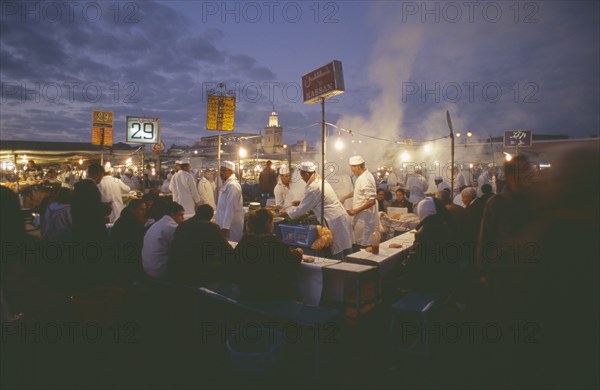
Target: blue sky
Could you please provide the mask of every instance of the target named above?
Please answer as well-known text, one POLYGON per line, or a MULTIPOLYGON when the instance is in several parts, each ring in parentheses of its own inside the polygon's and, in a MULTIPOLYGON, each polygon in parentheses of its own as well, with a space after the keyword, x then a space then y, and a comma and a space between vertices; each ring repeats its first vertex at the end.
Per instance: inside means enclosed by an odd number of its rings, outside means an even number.
POLYGON ((2 139, 90 141, 92 108, 104 108, 115 112, 115 142, 125 141, 125 115, 161 117, 162 139, 167 144, 191 144, 209 132, 205 132, 206 90, 220 82, 237 92, 236 131, 255 133, 266 124, 273 103, 279 113, 286 143, 305 138, 317 142, 319 129, 293 130, 320 121, 319 105, 303 105, 299 92, 301 75, 335 59, 343 62, 346 92, 327 104, 327 120, 355 131, 391 139, 432 139, 446 134, 445 111, 451 111, 456 129, 468 129, 481 136, 497 135, 508 129, 530 129, 539 134, 567 134, 572 138, 595 136, 600 128, 599 2, 595 1, 479 2, 394 2, 390 1, 284 2, 129 1, 117 2, 3 2, 0 11, 0 127, 2 139))

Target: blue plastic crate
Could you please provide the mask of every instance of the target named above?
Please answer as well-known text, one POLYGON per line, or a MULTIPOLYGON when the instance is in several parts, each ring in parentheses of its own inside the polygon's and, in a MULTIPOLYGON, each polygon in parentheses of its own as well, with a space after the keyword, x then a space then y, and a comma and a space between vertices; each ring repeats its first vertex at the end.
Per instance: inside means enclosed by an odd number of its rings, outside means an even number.
POLYGON ((290 245, 306 248, 310 248, 310 247, 317 238, 317 225, 286 225, 280 224, 279 227, 281 231, 281 237, 284 242, 290 245))

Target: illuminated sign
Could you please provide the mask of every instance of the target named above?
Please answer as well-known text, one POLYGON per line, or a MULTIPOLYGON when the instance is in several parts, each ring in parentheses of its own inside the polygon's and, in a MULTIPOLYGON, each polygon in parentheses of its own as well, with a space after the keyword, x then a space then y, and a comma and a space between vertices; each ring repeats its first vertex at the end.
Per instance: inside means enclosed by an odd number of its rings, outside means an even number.
POLYGON ((213 95, 208 96, 206 129, 215 131, 219 130, 226 131, 233 131, 235 123, 235 105, 236 107, 235 97, 213 95))
POLYGON ((92 117, 92 145, 112 146, 113 142, 113 112, 97 110, 93 110, 92 117))
POLYGON ((343 77, 342 64, 339 60, 335 60, 326 65, 306 74, 302 76, 302 82, 304 103, 311 104, 318 102, 322 99, 326 99, 335 96, 344 92, 345 90, 343 77))
POLYGON ((126 138, 126 142, 130 143, 155 144, 159 143, 160 119, 156 118, 141 117, 127 116, 126 123, 127 123, 126 138))
POLYGON ((504 132, 504 148, 525 147, 530 147, 532 144, 532 130, 510 130, 504 132))

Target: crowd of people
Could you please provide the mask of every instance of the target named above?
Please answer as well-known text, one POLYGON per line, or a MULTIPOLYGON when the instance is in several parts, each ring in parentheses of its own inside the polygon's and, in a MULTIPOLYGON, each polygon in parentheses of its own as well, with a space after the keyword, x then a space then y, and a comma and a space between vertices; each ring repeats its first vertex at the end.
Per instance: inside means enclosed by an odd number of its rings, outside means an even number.
POLYGON ((406 181, 388 180, 395 198, 386 200, 386 190, 379 188, 363 157, 353 155, 348 162, 354 177, 352 192, 338 195, 327 181, 320 177, 313 161, 302 162, 295 171, 284 165, 277 175, 269 164, 260 189, 275 199, 274 209, 260 208, 245 215, 242 190, 232 162, 222 160, 219 172, 221 184, 217 195, 213 180, 193 178, 188 161, 181 162, 167 184, 173 200, 166 200, 153 191, 124 205, 120 194, 130 191, 126 181, 111 177, 99 164, 88 165, 86 178, 75 183, 72 190, 65 186, 52 194, 36 191, 37 202, 45 205, 40 232, 44 243, 72 244, 77 254, 73 255, 62 247, 62 254, 70 259, 51 263, 26 261, 32 252, 24 247, 36 245, 26 233, 17 195, 9 189, 1 187, 3 268, 2 273, 2 310, 27 311, 42 317, 52 306, 52 300, 90 286, 115 285, 125 287, 144 278, 166 279, 178 283, 197 286, 225 278, 239 284, 244 298, 294 298, 292 288, 304 250, 287 245, 274 232, 274 216, 296 218, 312 211, 334 233, 330 256, 342 259, 351 251, 369 247, 380 228, 379 215, 390 207, 404 208, 419 217, 414 244, 400 269, 400 288, 447 297, 451 296, 483 317, 505 322, 533 319, 547 330, 546 334, 566 356, 579 350, 562 339, 562 332, 583 343, 576 321, 587 317, 579 309, 598 306, 598 247, 596 243, 598 231, 598 181, 585 182, 582 176, 568 174, 570 165, 597 173, 598 154, 587 150, 569 154, 550 172, 539 171, 522 155, 504 163, 504 181, 500 187, 493 165, 475 181, 455 180, 461 191, 453 199, 451 188, 441 177, 436 177, 436 193, 429 196, 427 182, 419 170, 409 175, 406 181), (295 200, 290 188, 291 174, 297 174, 304 184, 304 194, 295 200), (96 261, 85 262, 94 251, 96 261), (72 263, 83 259, 85 264, 75 267, 72 263), (342 204, 351 198, 349 210, 342 204), (580 185, 589 191, 576 192, 580 185))

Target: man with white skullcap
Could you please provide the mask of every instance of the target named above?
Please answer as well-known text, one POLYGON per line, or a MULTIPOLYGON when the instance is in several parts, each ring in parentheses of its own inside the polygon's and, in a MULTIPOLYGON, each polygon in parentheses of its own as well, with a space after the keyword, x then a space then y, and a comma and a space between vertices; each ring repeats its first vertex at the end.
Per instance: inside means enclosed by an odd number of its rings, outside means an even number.
POLYGON ((484 194, 483 193, 481 189, 481 188, 484 184, 488 184, 492 186, 493 188, 495 185, 494 180, 494 176, 496 173, 496 168, 494 164, 490 163, 488 166, 487 171, 482 173, 478 178, 477 181, 477 196, 479 197, 484 194))
POLYGON ((139 184, 138 177, 133 175, 133 171, 130 168, 126 169, 122 178, 121 179, 125 185, 127 185, 132 190, 138 190, 139 186, 139 184))
POLYGON ((180 165, 180 170, 173 176, 169 185, 169 189, 173 195, 173 201, 184 207, 184 213, 190 217, 194 215, 196 208, 200 203, 200 197, 198 193, 196 182, 193 176, 190 172, 191 166, 188 160, 183 160, 180 165))
POLYGON ((112 210, 111 214, 109 216, 109 222, 114 223, 120 216, 122 209, 125 207, 122 198, 123 195, 129 192, 132 189, 121 180, 111 175, 109 169, 105 168, 103 177, 97 186, 101 194, 101 198, 103 203, 111 204, 112 210))
POLYGON ((410 192, 409 202, 410 200, 415 207, 421 200, 425 198, 425 193, 428 188, 428 184, 427 180, 423 177, 422 172, 420 167, 415 167, 414 173, 410 174, 407 179, 407 188, 410 192))
POLYGON ((276 206, 283 208, 285 208, 292 205, 293 200, 292 192, 290 191, 290 187, 291 173, 290 169, 287 165, 283 165, 279 170, 279 175, 277 184, 274 189, 275 201, 276 206))
POLYGON ((213 212, 216 210, 216 206, 213 188, 211 184, 207 178, 205 174, 200 173, 200 178, 198 182, 197 187, 200 198, 199 205, 206 204, 211 205, 213 212))
POLYGON ((435 176, 434 181, 435 185, 436 183, 437 191, 447 190, 450 191, 450 186, 445 182, 444 181, 442 176, 435 176))
MULTIPOLYGON (((352 236, 351 223, 348 214, 330 185, 327 181, 325 181, 324 204, 324 219, 327 227, 333 232, 332 255, 338 255, 338 257, 343 257, 343 252, 352 249, 352 236)), ((297 218, 306 213, 312 210, 320 221, 321 217, 322 180, 316 172, 316 167, 314 163, 310 162, 302 162, 300 165, 300 175, 306 184, 304 197, 301 202, 297 201, 293 202, 296 207, 281 213, 282 216, 288 215, 292 218, 297 218)))
POLYGON ((235 169, 235 163, 228 161, 222 161, 220 165, 220 177, 223 184, 220 190, 217 204, 216 219, 216 223, 220 226, 222 234, 227 240, 232 241, 239 242, 243 235, 244 217, 242 191, 241 186, 234 173, 235 169))
POLYGON ((359 246, 364 247, 371 245, 373 234, 379 225, 379 222, 376 198, 377 194, 377 189, 375 181, 372 174, 366 169, 364 157, 357 155, 350 157, 349 162, 350 168, 355 177, 357 178, 354 184, 354 191, 344 197, 345 198, 352 197, 352 209, 348 210, 348 214, 353 217, 352 223, 354 235, 354 243, 359 246))

